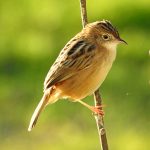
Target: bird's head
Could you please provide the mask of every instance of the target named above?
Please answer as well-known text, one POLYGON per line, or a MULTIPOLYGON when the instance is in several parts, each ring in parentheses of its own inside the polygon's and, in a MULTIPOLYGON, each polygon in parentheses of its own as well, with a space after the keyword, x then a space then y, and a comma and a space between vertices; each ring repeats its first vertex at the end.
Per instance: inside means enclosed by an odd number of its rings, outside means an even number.
POLYGON ((127 42, 126 42, 122 39, 120 38, 119 33, 116 28, 112 25, 110 21, 104 20, 102 21, 97 21, 89 24, 86 26, 90 28, 93 33, 94 31, 95 38, 99 41, 101 45, 106 46, 112 47, 112 46, 116 47, 119 43, 123 43, 127 44, 127 42))

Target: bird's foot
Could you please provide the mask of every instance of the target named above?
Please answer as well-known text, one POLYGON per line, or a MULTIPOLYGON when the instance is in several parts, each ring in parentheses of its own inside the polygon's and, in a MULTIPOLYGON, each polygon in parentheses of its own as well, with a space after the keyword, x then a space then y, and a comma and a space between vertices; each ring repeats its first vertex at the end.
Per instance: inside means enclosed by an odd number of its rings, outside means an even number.
POLYGON ((94 115, 97 115, 104 116, 104 111, 100 108, 104 107, 101 105, 99 106, 91 106, 91 109, 94 115))
POLYGON ((92 111, 94 115, 97 115, 104 116, 104 111, 101 109, 105 106, 104 105, 92 106, 91 106, 84 102, 80 100, 77 101, 79 102, 86 107, 92 111))

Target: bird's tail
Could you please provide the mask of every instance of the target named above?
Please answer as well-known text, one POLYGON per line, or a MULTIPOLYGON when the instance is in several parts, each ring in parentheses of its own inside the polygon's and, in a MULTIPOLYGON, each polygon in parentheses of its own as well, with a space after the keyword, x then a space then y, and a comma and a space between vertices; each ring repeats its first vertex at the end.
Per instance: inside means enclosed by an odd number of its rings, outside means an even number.
POLYGON ((43 96, 41 100, 35 110, 30 121, 29 128, 28 126, 28 131, 31 131, 34 126, 35 126, 39 116, 42 111, 49 102, 49 101, 51 94, 52 89, 47 90, 49 91, 45 91, 43 96))

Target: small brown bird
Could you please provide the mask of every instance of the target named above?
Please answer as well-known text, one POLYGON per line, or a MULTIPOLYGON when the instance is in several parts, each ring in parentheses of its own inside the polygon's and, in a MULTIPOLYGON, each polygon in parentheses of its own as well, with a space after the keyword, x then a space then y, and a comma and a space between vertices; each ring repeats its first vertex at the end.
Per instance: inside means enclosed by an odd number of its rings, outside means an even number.
POLYGON ((82 99, 91 94, 95 92, 94 91, 98 89, 106 77, 109 71, 116 56, 116 46, 120 43, 127 43, 121 39, 117 30, 112 25, 109 21, 103 20, 104 21, 99 21, 92 23, 87 24, 80 32, 67 43, 60 53, 58 57, 55 62, 50 69, 45 79, 44 86, 44 93, 42 98, 40 102, 35 110, 30 122, 28 130, 29 132, 34 127, 40 114, 45 107, 46 106, 55 102, 59 99, 63 98, 67 99, 71 99, 73 101, 79 102, 94 112, 101 115, 104 113, 97 107, 91 106, 82 101, 82 99))

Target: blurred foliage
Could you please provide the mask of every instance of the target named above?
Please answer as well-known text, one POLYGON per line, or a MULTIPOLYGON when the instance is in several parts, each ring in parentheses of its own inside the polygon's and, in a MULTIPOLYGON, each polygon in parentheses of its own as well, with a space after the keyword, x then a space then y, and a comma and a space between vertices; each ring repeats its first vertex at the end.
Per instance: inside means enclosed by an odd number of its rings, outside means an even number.
MULTIPOLYGON (((44 150, 48 149, 57 150, 70 149, 74 150, 78 149, 83 150, 99 150, 99 143, 95 121, 89 110, 77 103, 72 103, 62 99, 53 105, 47 107, 42 114, 36 127, 32 132, 28 133, 27 130, 28 124, 33 111, 42 95, 43 81, 46 74, 60 51, 68 40, 81 30, 82 26, 80 16, 79 1, 69 0, 20 0, 0 0, 0 92, 0 150, 24 150, 28 149, 33 150, 44 150)), ((128 46, 122 45, 118 46, 118 55, 114 65, 106 80, 101 88, 101 92, 103 96, 104 104, 106 104, 105 111, 105 122, 109 144, 111 150, 146 150, 150 149, 150 132, 149 130, 150 124, 150 57, 148 54, 150 47, 150 20, 149 22, 150 11, 149 7, 150 1, 146 0, 129 1, 131 0, 120 1, 116 0, 112 1, 92 1, 88 0, 88 14, 90 22, 98 20, 107 19, 117 26, 122 38, 128 42, 128 46)), ((91 96, 85 99, 89 104, 93 105, 93 97, 91 96)))

